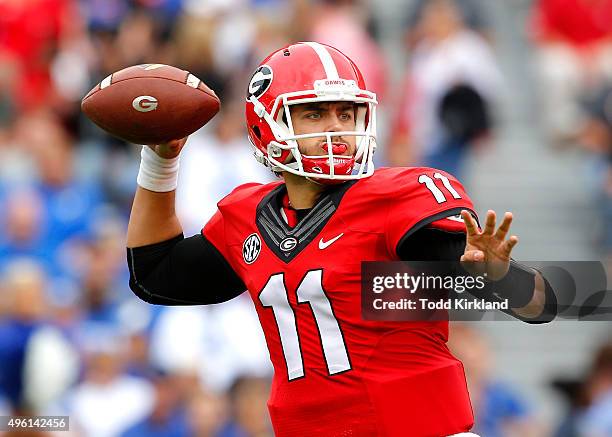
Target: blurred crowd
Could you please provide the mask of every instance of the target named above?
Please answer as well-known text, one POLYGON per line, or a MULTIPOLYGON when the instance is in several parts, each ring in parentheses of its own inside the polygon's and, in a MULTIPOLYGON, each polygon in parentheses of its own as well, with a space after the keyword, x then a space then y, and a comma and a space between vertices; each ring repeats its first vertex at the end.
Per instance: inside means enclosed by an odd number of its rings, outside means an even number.
MULTIPOLYGON (((0 414, 69 414, 73 436, 171 436, 260 437, 272 435, 266 408, 271 372, 265 342, 249 297, 244 295, 227 304, 207 307, 157 307, 140 302, 129 290, 125 254, 125 232, 138 169, 139 148, 107 135, 80 114, 80 99, 105 76, 127 66, 142 63, 166 63, 189 70, 216 91, 223 108, 210 125, 192 136, 182 156, 177 210, 187 236, 198 232, 215 210, 215 203, 235 186, 248 181, 268 182, 274 176, 252 158, 243 124, 244 92, 251 70, 270 52, 292 41, 314 40, 340 48, 360 65, 369 88, 377 93, 383 117, 379 134, 378 164, 434 166, 461 176, 466 158, 490 144, 497 121, 496 112, 504 82, 495 54, 495 39, 481 0, 406 0, 402 38, 405 54, 384 51, 380 19, 376 21, 372 1, 345 0, 0 0, 0 414)), ((606 220, 604 249, 612 255, 612 25, 612 0, 535 0, 528 28, 532 32, 545 131, 552 143, 579 145, 588 153, 593 185, 606 220)), ((486 346, 469 327, 457 327, 456 351, 466 362, 479 428, 484 436, 543 435, 534 413, 513 389, 487 379, 486 346)), ((559 437, 612 435, 612 425, 599 417, 611 416, 612 378, 609 349, 601 367, 598 389, 572 400, 573 433, 558 433, 559 437), (576 432, 591 417, 595 418, 588 434, 576 432)))
POLYGON ((541 122, 551 145, 561 148, 577 146, 584 150, 589 164, 584 167, 592 184, 592 191, 597 200, 603 220, 600 250, 609 260, 608 265, 612 268, 612 28, 609 24, 612 20, 612 0, 538 0, 534 5, 528 26, 535 51, 535 70, 538 81, 541 122))

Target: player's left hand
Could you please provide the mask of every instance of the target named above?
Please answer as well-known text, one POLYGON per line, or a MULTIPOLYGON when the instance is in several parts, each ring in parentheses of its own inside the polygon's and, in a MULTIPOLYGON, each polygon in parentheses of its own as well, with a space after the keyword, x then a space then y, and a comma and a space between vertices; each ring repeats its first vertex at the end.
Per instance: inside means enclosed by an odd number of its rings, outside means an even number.
POLYGON ((513 235, 506 239, 513 218, 512 213, 506 212, 499 228, 495 231, 496 219, 496 213, 490 209, 487 213, 484 230, 479 230, 476 221, 468 211, 462 210, 461 215, 467 229, 466 246, 463 254, 460 259, 463 265, 470 273, 481 275, 486 273, 487 279, 498 280, 504 277, 509 268, 511 251, 518 242, 518 237, 513 235))

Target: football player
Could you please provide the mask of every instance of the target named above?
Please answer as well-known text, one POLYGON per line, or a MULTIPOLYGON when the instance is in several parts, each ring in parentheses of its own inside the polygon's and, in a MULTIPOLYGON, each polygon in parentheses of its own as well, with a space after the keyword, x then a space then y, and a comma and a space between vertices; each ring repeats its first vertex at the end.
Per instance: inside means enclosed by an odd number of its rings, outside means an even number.
POLYGON ((490 210, 480 231, 472 203, 459 182, 452 175, 430 168, 374 168, 372 160, 376 145, 376 96, 368 91, 358 67, 336 48, 312 42, 301 42, 275 51, 256 69, 248 85, 246 101, 246 124, 256 158, 282 178, 277 183, 241 185, 218 203, 218 211, 199 234, 185 239, 174 209, 179 154, 186 139, 143 148, 137 189, 128 229, 128 258, 131 290, 142 299, 153 304, 178 305, 214 304, 230 300, 248 289, 259 315, 275 372, 268 406, 276 436, 387 436, 438 437, 469 432, 473 418, 462 365, 447 349, 448 322, 416 322, 406 323, 366 321, 361 317, 360 276, 362 261, 426 260, 461 260, 479 263, 492 279, 502 282, 510 276, 530 293, 527 304, 509 311, 520 319, 541 322, 551 319, 544 309, 555 297, 539 273, 510 264, 510 255, 518 237, 507 238, 512 216, 507 212, 497 230, 495 214, 490 210))

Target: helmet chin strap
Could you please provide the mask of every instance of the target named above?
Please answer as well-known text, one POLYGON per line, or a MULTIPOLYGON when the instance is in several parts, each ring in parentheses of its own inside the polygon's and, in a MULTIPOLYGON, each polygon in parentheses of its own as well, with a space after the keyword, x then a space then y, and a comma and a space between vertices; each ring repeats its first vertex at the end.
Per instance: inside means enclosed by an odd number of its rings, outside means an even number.
POLYGON ((323 186, 321 187, 342 183, 347 181, 338 181, 319 179, 321 178, 315 178, 308 176, 309 177, 304 177, 311 182, 315 183, 316 185, 323 186), (329 181, 333 183, 325 183, 322 181, 329 181))

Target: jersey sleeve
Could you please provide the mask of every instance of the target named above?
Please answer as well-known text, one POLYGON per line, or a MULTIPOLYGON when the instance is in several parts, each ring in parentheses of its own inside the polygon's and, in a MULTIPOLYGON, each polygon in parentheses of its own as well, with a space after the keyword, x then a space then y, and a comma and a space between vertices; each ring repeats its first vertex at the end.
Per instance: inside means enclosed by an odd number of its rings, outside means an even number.
POLYGON ((232 257, 231 252, 229 248, 232 231, 236 226, 235 220, 236 218, 235 210, 242 211, 244 207, 244 202, 252 193, 252 189, 263 185, 258 183, 247 183, 237 187, 217 203, 218 208, 216 212, 202 228, 201 233, 217 250, 219 253, 235 271, 238 271, 235 262, 235 257, 232 257), (232 209, 234 212, 232 216, 232 209))
POLYGON ((211 243, 215 246, 215 247, 228 263, 230 263, 230 257, 226 242, 225 227, 223 216, 219 210, 218 210, 206 224, 201 231, 201 234, 211 243))
POLYGON ((201 235, 195 235, 185 240, 182 234, 172 239, 149 245, 127 249, 128 264, 130 276, 129 285, 136 296, 148 303, 163 305, 197 305, 223 303, 241 294, 246 288, 244 284, 214 246, 201 235))
POLYGON ((406 169, 393 177, 394 190, 389 198, 385 226, 385 230, 387 246, 390 253, 398 254, 398 249, 404 240, 420 229, 427 227, 443 230, 449 232, 465 232, 465 226, 459 215, 462 210, 468 210, 476 217, 473 204, 461 183, 453 176, 443 171, 431 168, 420 167, 406 169))

